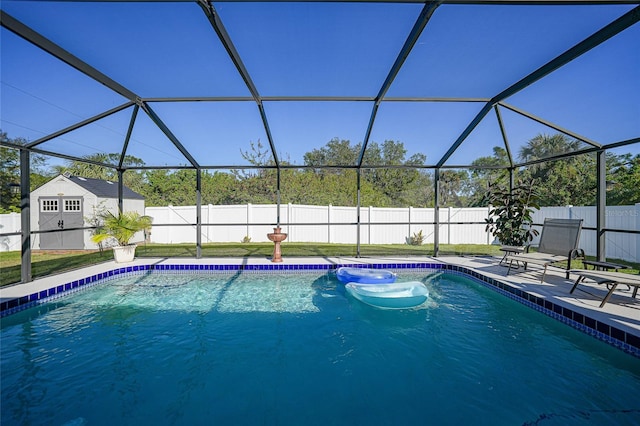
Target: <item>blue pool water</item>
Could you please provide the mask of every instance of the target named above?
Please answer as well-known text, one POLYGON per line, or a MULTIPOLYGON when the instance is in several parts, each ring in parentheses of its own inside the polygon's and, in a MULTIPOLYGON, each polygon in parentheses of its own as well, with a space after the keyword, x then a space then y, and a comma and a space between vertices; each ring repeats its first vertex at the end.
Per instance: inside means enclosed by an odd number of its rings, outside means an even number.
POLYGON ((413 424, 456 425, 640 425, 640 360, 502 296, 469 279, 453 275, 401 271, 398 280, 421 280, 429 287, 430 299, 423 307, 405 311, 382 311, 365 305, 345 294, 344 287, 332 274, 152 274, 127 277, 105 283, 67 297, 3 318, 1 332, 1 425, 256 425, 390 425, 413 424))

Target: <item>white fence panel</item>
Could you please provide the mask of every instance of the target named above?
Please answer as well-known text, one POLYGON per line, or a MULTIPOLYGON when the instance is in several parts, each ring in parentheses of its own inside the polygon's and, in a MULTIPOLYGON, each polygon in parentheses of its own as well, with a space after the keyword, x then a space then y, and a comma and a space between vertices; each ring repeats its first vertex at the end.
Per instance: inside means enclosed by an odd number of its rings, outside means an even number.
MULTIPOLYGON (((295 205, 280 205, 280 222, 290 224, 283 226, 283 232, 289 233, 289 242, 356 243, 358 235, 358 215, 356 207, 295 205), (305 223, 317 223, 321 225, 302 225, 305 223)), ((278 218, 278 205, 249 205, 202 206, 202 242, 240 242, 246 237, 256 242, 266 242, 278 218)), ((403 244, 412 236, 422 231, 425 243, 434 243, 434 208, 392 208, 362 207, 360 211, 360 240, 362 244, 403 244)), ((440 208, 440 244, 495 244, 493 236, 485 232, 484 220, 488 213, 488 208, 440 208)), ((196 243, 196 206, 168 206, 164 207, 146 207, 145 214, 153 217, 151 241, 158 243, 196 243)), ((589 255, 595 255, 597 246, 596 225, 596 210, 594 206, 566 207, 544 207, 533 214, 534 222, 542 224, 545 218, 584 218, 584 228, 580 240, 580 247, 589 255)), ((640 256, 640 234, 606 232, 606 257, 637 262, 640 256)), ((640 203, 632 206, 607 207, 605 228, 640 231, 640 203)), ((0 233, 19 232, 21 227, 20 213, 0 215, 0 233)), ((21 239, 19 235, 0 237, 0 251, 20 250, 21 239)), ((539 243, 539 236, 532 243, 539 243)))
MULTIPOLYGON (((608 257, 620 259, 640 259, 640 234, 627 234, 615 232, 606 232, 606 251, 608 257)), ((605 219, 605 227, 613 229, 631 229, 640 230, 640 203, 633 206, 616 206, 607 208, 605 219)))
POLYGON ((585 228, 596 228, 597 222, 597 213, 595 208, 591 207, 577 207, 567 206, 568 218, 573 219, 583 219, 583 231, 581 233, 579 243, 579 247, 584 250, 586 255, 595 256, 597 253, 597 234, 595 230, 584 229, 585 228))
MULTIPOLYGON (((145 215, 151 216, 154 224, 163 224, 174 223, 170 221, 171 217, 171 210, 167 207, 145 207, 145 215)), ((151 241, 155 242, 168 243, 172 242, 171 232, 176 227, 160 226, 153 226, 151 232, 151 241)))
MULTIPOLYGON (((277 205, 252 205, 250 212, 251 218, 254 223, 264 223, 275 224, 277 221, 278 210, 277 205)), ((274 225, 256 225, 254 226, 250 226, 249 233, 252 242, 268 242, 267 234, 273 232, 274 225)), ((286 205, 280 205, 281 222, 286 220, 286 205)), ((288 230, 286 228, 281 231, 287 233, 288 230)))
MULTIPOLYGON (((309 242, 354 243, 357 239, 357 225, 340 225, 336 223, 354 223, 358 220, 356 207, 290 205, 281 207, 281 222, 287 223, 289 213, 292 225, 284 228, 291 235, 288 241, 309 242), (327 225, 295 225, 295 223, 327 223, 327 225)), ((389 208, 363 207, 360 211, 360 241, 364 244, 377 244, 406 243, 408 238, 421 230, 425 236, 424 243, 434 243, 434 225, 417 223, 434 221, 434 208, 389 208), (380 224, 370 226, 371 222, 380 224), (384 221, 392 224, 383 225, 384 221), (405 223, 398 225, 392 223, 405 223)), ((242 226, 215 227, 216 238, 203 238, 203 241, 240 241, 247 234, 255 241, 267 241, 266 234, 272 230, 266 226, 247 226, 247 222, 276 223, 276 205, 249 206, 207 206, 217 219, 211 223, 243 223, 247 230, 245 234, 242 226)), ((488 213, 488 208, 440 208, 440 244, 496 244, 493 236, 485 232, 484 220, 488 213)), ((608 232, 606 239, 606 257, 638 262, 640 251, 640 235, 608 232)), ((534 222, 542 224, 545 218, 583 218, 585 228, 596 228, 596 211, 594 206, 543 207, 533 215, 534 222)), ((606 207, 606 227, 625 230, 640 230, 640 204, 633 206, 606 207)), ((597 245, 596 232, 592 229, 584 229, 580 239, 580 246, 588 255, 595 256, 597 245)), ((176 227, 168 237, 164 227, 154 228, 153 242, 183 241, 186 237, 176 238, 173 234, 187 231, 176 227)), ((149 213, 152 209, 166 210, 164 214, 150 213, 158 223, 176 219, 166 213, 167 207, 157 208, 148 208, 149 213)), ((180 218, 189 215, 184 211, 178 211, 180 218)), ((531 243, 538 244, 539 236, 531 243)))
POLYGON ((371 219, 371 244, 401 244, 406 243, 409 231, 409 227, 408 223, 409 217, 409 212, 408 208, 382 208, 370 207, 371 219), (388 225, 380 224, 381 223, 393 223, 388 225), (392 224, 403 222, 407 224, 392 224))
MULTIPOLYGON (((0 214, 0 233, 8 233, 19 232, 21 229, 21 217, 20 213, 0 214)), ((0 251, 4 252, 7 251, 19 251, 21 248, 21 235, 15 235, 13 236, 4 236, 0 237, 0 251)))
POLYGON ((485 230, 486 225, 484 223, 489 211, 487 208, 448 208, 447 240, 440 239, 440 243, 455 244, 489 244, 492 242, 491 238, 485 230))
POLYGON ((410 208, 410 218, 411 224, 409 228, 409 237, 419 233, 421 231, 424 238, 423 243, 426 244, 433 244, 434 240, 435 226, 432 224, 435 220, 435 210, 431 208, 410 208))
POLYGON ((292 226, 287 227, 288 236, 287 241, 292 242, 330 242, 329 231, 327 226, 310 225, 300 225, 304 223, 329 223, 336 220, 331 217, 332 206, 293 205, 289 204, 288 207, 291 212, 291 222, 292 226))
MULTIPOLYGON (((597 237, 595 229, 597 225, 597 212, 594 206, 567 206, 563 207, 543 207, 534 214, 534 223, 543 223, 544 218, 561 218, 584 219, 583 227, 592 229, 582 229, 579 246, 584 250, 587 255, 593 256, 597 255, 597 237)), ((614 232, 606 232, 605 251, 606 258, 619 259, 636 262, 640 260, 640 235, 614 232)), ((640 203, 633 206, 616 206, 606 207, 605 216, 605 228, 629 230, 640 230, 640 203)), ((533 243, 538 244, 539 236, 534 239, 533 243)), ((541 226, 536 228, 541 231, 541 226)))
MULTIPOLYGON (((357 236, 358 230, 356 225, 330 225, 330 242, 345 244, 352 243, 357 240, 357 236)), ((332 206, 331 211, 331 223, 357 223, 357 207, 332 206)), ((369 244, 370 238, 371 227, 364 224, 369 222, 369 208, 360 208, 361 219, 360 234, 362 244, 369 244)))
POLYGON ((202 239, 203 242, 240 242, 246 237, 251 238, 250 227, 246 224, 251 221, 251 204, 243 205, 225 205, 215 206, 210 204, 206 206, 206 214, 204 208, 202 214, 202 223, 211 225, 203 225, 202 230, 203 234, 202 239))

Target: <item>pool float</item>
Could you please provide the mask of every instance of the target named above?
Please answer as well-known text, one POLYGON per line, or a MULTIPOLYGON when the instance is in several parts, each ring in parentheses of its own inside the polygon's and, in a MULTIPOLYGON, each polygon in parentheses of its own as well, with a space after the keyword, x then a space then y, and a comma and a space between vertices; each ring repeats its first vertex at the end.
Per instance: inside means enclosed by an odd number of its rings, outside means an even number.
POLYGON ((415 307, 421 305, 427 300, 429 293, 427 287, 422 283, 418 281, 413 281, 409 282, 400 282, 388 284, 372 285, 349 283, 345 285, 346 291, 360 301, 371 306, 384 309, 403 309, 415 307))
POLYGON ((347 267, 341 267, 336 270, 336 275, 339 280, 344 283, 378 284, 391 283, 395 282, 397 277, 395 273, 386 270, 365 268, 347 267))

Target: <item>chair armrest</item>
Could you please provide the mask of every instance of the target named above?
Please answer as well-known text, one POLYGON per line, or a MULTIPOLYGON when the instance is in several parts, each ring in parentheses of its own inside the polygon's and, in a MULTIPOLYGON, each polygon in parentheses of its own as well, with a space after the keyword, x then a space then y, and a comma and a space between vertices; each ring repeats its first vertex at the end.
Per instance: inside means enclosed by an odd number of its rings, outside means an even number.
POLYGON ((575 259, 585 259, 586 257, 585 253, 583 249, 577 248, 579 249, 575 249, 570 252, 570 258, 575 259))

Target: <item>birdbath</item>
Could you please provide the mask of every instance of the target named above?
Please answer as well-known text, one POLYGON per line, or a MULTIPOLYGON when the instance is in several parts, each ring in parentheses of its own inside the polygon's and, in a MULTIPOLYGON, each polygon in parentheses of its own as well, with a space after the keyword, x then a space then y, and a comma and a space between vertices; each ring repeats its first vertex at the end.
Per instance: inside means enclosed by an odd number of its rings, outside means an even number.
POLYGON ((275 246, 272 258, 272 262, 282 262, 280 243, 287 238, 287 234, 281 232, 281 228, 279 227, 274 228, 274 232, 267 234, 268 239, 274 242, 275 246))

